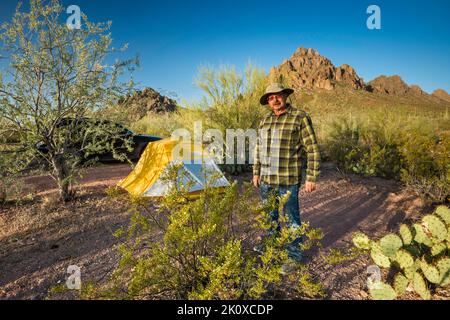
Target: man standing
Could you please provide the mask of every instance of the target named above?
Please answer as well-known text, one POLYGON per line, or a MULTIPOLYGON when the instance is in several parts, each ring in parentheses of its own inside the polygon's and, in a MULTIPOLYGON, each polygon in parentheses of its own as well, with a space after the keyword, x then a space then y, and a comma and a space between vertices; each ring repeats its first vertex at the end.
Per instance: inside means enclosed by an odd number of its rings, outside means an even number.
MULTIPOLYGON (((259 128, 261 133, 256 146, 253 173, 253 185, 260 188, 262 200, 266 202, 271 192, 278 196, 282 196, 288 192, 292 193, 285 205, 284 210, 289 227, 299 228, 301 224, 299 202, 298 196, 302 177, 301 172, 302 168, 301 151, 305 149, 307 162, 305 190, 308 194, 316 189, 316 182, 319 175, 320 154, 310 116, 306 112, 296 108, 286 102, 289 95, 293 93, 293 89, 285 88, 279 84, 271 84, 266 89, 265 93, 260 100, 261 105, 269 105, 271 111, 262 121, 259 128)), ((299 246, 301 242, 301 236, 292 242, 287 248, 288 253, 290 258, 296 261, 301 261, 302 255, 299 246)), ((277 209, 270 213, 272 220, 278 223, 279 214, 277 209)), ((263 251, 262 245, 255 247, 255 251, 263 251)), ((276 230, 280 230, 279 224, 276 230)))

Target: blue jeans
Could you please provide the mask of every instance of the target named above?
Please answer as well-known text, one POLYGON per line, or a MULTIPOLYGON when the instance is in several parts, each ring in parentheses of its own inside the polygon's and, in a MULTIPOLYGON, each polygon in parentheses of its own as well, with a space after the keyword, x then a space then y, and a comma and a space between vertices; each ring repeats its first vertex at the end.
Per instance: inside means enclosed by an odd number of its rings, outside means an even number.
MULTIPOLYGON (((283 212, 287 217, 288 227, 297 228, 301 226, 299 199, 298 195, 299 193, 299 185, 283 186, 282 185, 278 186, 261 183, 260 188, 261 195, 263 202, 267 201, 272 192, 276 196, 284 196, 289 190, 291 194, 284 207, 283 212)), ((302 255, 299 245, 302 241, 302 237, 298 237, 288 245, 286 249, 290 258, 297 261, 301 261, 302 255)), ((270 214, 270 217, 274 223, 275 221, 277 226, 276 231, 280 232, 280 226, 278 222, 279 216, 278 209, 274 209, 270 214)), ((273 235, 274 230, 270 228, 268 236, 273 235)))

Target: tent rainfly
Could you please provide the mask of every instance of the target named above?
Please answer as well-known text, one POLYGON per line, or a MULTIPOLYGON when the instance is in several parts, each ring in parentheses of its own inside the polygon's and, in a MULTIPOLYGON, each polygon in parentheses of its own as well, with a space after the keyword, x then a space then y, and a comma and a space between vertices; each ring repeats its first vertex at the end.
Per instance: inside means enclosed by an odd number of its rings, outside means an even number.
POLYGON ((184 185, 190 184, 189 195, 194 197, 198 195, 205 187, 209 183, 211 187, 218 188, 229 186, 229 183, 213 160, 206 151, 191 143, 182 142, 169 139, 165 139, 149 143, 134 169, 127 177, 119 182, 118 186, 123 188, 134 196, 147 197, 163 197, 169 193, 171 187, 169 182, 161 179, 163 173, 174 165, 180 164, 179 175, 180 182, 184 185))

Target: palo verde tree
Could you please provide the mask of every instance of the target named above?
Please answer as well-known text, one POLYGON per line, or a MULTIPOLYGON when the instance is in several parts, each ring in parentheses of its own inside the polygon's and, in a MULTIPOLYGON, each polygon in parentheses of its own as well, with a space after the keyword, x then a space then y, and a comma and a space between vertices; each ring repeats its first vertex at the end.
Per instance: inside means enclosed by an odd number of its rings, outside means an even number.
POLYGON ((24 12, 20 3, 11 21, 1 24, 0 43, 1 57, 8 61, 7 66, 0 74, 0 118, 3 125, 0 131, 11 133, 16 137, 19 146, 16 150, 14 163, 19 167, 24 168, 34 159, 38 157, 45 160, 52 176, 57 183, 60 191, 61 200, 66 201, 71 199, 73 195, 72 183, 83 156, 113 149, 114 145, 111 134, 120 138, 120 130, 105 122, 97 121, 80 129, 81 119, 100 113, 101 109, 110 105, 133 84, 120 82, 121 76, 127 71, 132 71, 138 60, 119 60, 114 56, 127 48, 114 49, 109 31, 111 23, 91 23, 85 14, 81 13, 82 23, 81 28, 70 28, 66 23, 67 15, 63 6, 56 0, 30 0, 29 12, 24 12), (45 151, 36 148, 37 143, 45 144, 45 151))

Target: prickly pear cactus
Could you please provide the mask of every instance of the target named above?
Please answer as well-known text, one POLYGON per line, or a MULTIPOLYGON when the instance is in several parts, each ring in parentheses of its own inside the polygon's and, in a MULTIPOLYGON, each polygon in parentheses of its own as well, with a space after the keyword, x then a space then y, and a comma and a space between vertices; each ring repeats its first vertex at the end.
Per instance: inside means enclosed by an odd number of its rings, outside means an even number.
POLYGON ((416 271, 414 267, 409 267, 404 269, 404 273, 405 277, 411 281, 413 280, 414 276, 414 275, 416 271))
POLYGON ((414 224, 413 227, 415 231, 415 235, 414 239, 417 243, 427 245, 425 246, 431 247, 433 246, 433 242, 425 232, 421 224, 414 224))
POLYGON ((361 249, 369 250, 371 247, 371 242, 372 242, 368 237, 368 236, 363 233, 359 232, 355 233, 352 240, 354 245, 358 248, 361 249))
POLYGON ((374 262, 381 268, 392 268, 396 273, 392 285, 379 282, 370 288, 370 293, 373 299, 394 299, 398 296, 402 296, 405 292, 414 290, 423 299, 431 299, 431 291, 440 286, 450 285, 450 208, 443 206, 439 206, 434 213, 424 216, 421 221, 410 226, 402 224, 399 229, 399 236, 392 233, 386 235, 378 241, 372 240, 363 233, 354 234, 353 242, 356 247, 370 253, 374 262))
POLYGON ((413 232, 412 231, 410 227, 404 224, 403 223, 400 227, 399 232, 402 239, 404 245, 410 245, 414 238, 413 232))
POLYGON ((435 215, 428 215, 423 218, 422 223, 423 227, 427 230, 428 230, 432 237, 434 239, 438 241, 443 241, 446 239, 447 235, 447 229, 444 223, 445 222, 442 222, 440 218, 435 215))
POLYGON ((420 273, 416 272, 414 275, 413 282, 414 290, 425 300, 429 300, 431 297, 431 295, 429 291, 426 283, 424 279, 420 273))
POLYGON ((403 249, 402 249, 398 251, 397 252, 394 261, 398 263, 401 269, 405 269, 413 266, 414 264, 414 259, 412 255, 407 251, 403 249))
POLYGON ((431 255, 433 256, 437 256, 443 253, 447 250, 447 245, 443 242, 442 242, 434 245, 431 249, 431 255))
POLYGON ((380 239, 380 247, 383 254, 388 257, 391 258, 395 257, 395 256, 397 252, 403 245, 401 238, 394 234, 389 234, 380 239))
POLYGON ((428 264, 425 260, 421 260, 420 267, 426 279, 432 283, 436 284, 440 283, 441 279, 439 270, 435 267, 432 265, 428 264))
POLYGON ((386 256, 383 253, 379 244, 375 242, 373 244, 372 242, 371 250, 370 254, 374 262, 380 267, 385 268, 389 268, 391 264, 390 259, 386 256))
POLYGON ((389 285, 385 283, 379 282, 377 282, 373 284, 369 290, 371 296, 373 300, 394 300, 397 296, 397 294, 395 290, 389 285))
POLYGON ((398 296, 402 296, 405 293, 410 280, 403 275, 402 273, 398 273, 394 278, 394 289, 396 292, 398 296))
POLYGON ((450 226, 450 208, 447 207, 443 205, 437 207, 435 213, 448 225, 446 226, 450 226))
POLYGON ((444 257, 437 261, 436 265, 439 271, 440 275, 440 285, 445 286, 449 284, 450 284, 450 258, 446 257, 444 257))

